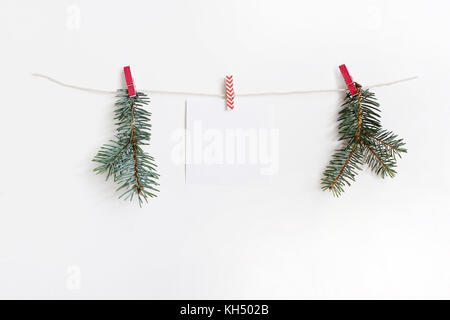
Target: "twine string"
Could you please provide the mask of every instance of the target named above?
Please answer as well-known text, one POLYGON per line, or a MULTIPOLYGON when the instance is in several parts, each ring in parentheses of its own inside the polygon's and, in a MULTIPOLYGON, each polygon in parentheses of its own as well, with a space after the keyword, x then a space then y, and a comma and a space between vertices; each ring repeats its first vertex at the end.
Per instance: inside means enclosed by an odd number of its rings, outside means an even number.
MULTIPOLYGON (((340 88, 336 89, 329 89, 307 90, 280 91, 268 92, 246 93, 236 94, 236 96, 243 97, 266 96, 296 95, 303 94, 327 93, 340 92, 345 92, 347 88, 340 88)), ((74 89, 93 93, 110 94, 116 94, 118 91, 105 90, 74 85, 65 83, 47 75, 39 73, 32 73, 33 76, 45 79, 61 86, 74 89)), ((196 92, 173 91, 161 90, 152 90, 144 89, 139 91, 151 94, 174 95, 197 96, 216 97, 225 98, 226 94, 220 94, 196 92)), ((388 82, 380 83, 363 87, 364 89, 368 89, 393 85, 414 80, 418 78, 417 76, 410 77, 388 82)))

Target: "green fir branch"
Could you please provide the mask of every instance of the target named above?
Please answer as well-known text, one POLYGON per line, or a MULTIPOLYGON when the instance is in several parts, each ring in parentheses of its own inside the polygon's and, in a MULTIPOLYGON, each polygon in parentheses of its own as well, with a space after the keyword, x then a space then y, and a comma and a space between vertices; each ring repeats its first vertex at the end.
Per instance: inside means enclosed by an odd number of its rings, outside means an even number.
POLYGON ((321 183, 323 190, 329 190, 336 196, 340 196, 344 191, 344 186, 350 186, 351 181, 355 181, 355 177, 362 164, 367 164, 375 174, 379 175, 383 178, 387 176, 394 177, 396 173, 395 169, 397 165, 397 156, 401 158, 401 154, 407 152, 404 141, 392 132, 382 129, 380 118, 380 105, 376 100, 375 95, 367 90, 363 90, 360 85, 357 85, 358 90, 358 94, 352 96, 348 93, 339 113, 338 118, 339 124, 338 128, 339 134, 339 140, 344 142, 343 146, 335 152, 330 162, 326 168, 321 183))
POLYGON ((119 197, 131 201, 136 197, 141 207, 144 200, 147 202, 149 197, 156 197, 159 175, 156 171, 156 165, 153 158, 142 150, 142 146, 149 144, 151 135, 150 131, 151 127, 150 121, 151 117, 151 113, 143 108, 149 101, 148 97, 143 93, 137 92, 135 97, 129 97, 126 89, 120 89, 117 98, 115 114, 116 127, 117 125, 115 140, 111 140, 108 144, 103 145, 93 160, 100 164, 93 170, 98 174, 106 173, 106 181, 111 177, 120 187, 116 190, 122 192, 119 197))
POLYGON ((332 159, 326 168, 322 182, 322 190, 330 189, 334 195, 339 196, 344 190, 345 185, 351 185, 350 181, 354 181, 359 169, 362 164, 362 156, 360 146, 355 141, 344 146, 333 154, 332 159))

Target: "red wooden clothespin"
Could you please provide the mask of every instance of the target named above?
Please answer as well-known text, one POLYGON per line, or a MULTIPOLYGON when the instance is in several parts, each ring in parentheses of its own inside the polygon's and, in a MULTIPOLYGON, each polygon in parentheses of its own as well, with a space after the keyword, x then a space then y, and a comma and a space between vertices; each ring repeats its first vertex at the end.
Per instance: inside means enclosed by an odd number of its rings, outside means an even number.
POLYGON ((234 108, 234 101, 235 95, 234 91, 233 76, 231 75, 225 77, 226 93, 226 102, 227 110, 233 110, 234 108))
POLYGON ((130 68, 130 66, 125 66, 124 69, 124 73, 129 97, 133 97, 136 96, 135 87, 131 73, 130 68))
POLYGON ((352 79, 345 65, 346 64, 343 64, 339 66, 339 68, 349 90, 351 95, 353 96, 357 94, 358 92, 355 83, 352 79))

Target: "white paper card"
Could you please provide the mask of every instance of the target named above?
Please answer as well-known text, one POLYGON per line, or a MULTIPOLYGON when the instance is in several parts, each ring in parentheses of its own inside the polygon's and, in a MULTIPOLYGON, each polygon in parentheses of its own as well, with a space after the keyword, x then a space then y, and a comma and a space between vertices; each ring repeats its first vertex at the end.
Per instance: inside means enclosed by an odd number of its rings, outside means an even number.
POLYGON ((187 100, 186 129, 186 182, 193 184, 224 185, 244 185, 254 183, 269 182, 272 176, 277 174, 279 169, 279 130, 273 127, 273 107, 262 99, 256 98, 245 98, 237 100, 234 110, 226 110, 225 99, 215 98, 199 98, 187 100))

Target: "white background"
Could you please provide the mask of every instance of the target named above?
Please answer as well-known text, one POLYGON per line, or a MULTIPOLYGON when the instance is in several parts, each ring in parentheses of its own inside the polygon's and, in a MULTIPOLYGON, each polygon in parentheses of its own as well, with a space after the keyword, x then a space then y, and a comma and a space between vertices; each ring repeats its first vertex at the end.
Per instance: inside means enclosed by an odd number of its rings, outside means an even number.
POLYGON ((0 129, 0 297, 7 298, 450 298, 450 235, 448 143, 450 47, 449 37, 449 1, 251 1, 239 0, 217 1, 0 1, 1 76, 0 129), (70 83, 109 90, 123 87, 122 66, 130 64, 139 89, 222 92, 224 74, 235 74, 236 92, 341 88, 345 86, 337 68, 345 62, 355 80, 364 85, 418 75, 420 80, 374 90, 383 107, 383 125, 406 139, 409 152, 400 162, 397 178, 381 180, 366 169, 339 200, 320 190, 320 177, 337 144, 336 119, 342 96, 335 93, 266 98, 276 107, 275 119, 280 127, 280 174, 271 185, 236 188, 184 185, 184 167, 171 161, 172 133, 184 127, 185 96, 152 95, 153 133, 150 151, 157 159, 161 176, 161 195, 143 208, 117 199, 113 184, 94 174, 91 160, 98 148, 113 135, 113 96, 76 91, 31 76, 31 72, 41 72, 70 83), (79 8, 79 23, 73 18, 79 8))

